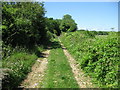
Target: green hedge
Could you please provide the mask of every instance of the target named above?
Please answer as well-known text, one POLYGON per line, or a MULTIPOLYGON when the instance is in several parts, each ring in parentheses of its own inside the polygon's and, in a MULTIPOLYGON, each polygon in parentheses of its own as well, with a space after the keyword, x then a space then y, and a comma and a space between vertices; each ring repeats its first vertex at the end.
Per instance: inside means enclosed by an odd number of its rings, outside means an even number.
POLYGON ((118 76, 117 78, 118 72, 119 55, 118 52, 119 45, 118 42, 118 37, 117 32, 109 32, 109 35, 103 35, 101 36, 97 35, 91 36, 92 31, 80 31, 82 32, 76 31, 78 32, 71 33, 67 33, 62 35, 60 39, 65 46, 78 62, 83 70, 89 75, 93 78, 93 79, 99 86, 100 87, 104 87, 117 88, 118 86, 118 76), (92 37, 89 37, 90 36, 92 37))

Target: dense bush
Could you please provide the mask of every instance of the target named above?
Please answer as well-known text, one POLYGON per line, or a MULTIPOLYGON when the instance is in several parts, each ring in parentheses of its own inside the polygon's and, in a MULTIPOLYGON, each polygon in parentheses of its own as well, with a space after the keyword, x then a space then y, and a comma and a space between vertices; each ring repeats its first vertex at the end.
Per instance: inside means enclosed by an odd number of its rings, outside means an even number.
POLYGON ((61 36, 61 40, 65 46, 75 58, 80 65, 83 70, 95 80, 100 87, 106 87, 117 88, 118 86, 118 69, 119 57, 118 50, 119 46, 118 41, 118 37, 117 32, 109 32, 109 35, 101 35, 103 36, 92 34, 94 32, 88 31, 82 31, 80 32, 78 31, 73 33, 68 33, 61 36))
POLYGON ((6 45, 11 45, 12 47, 21 46, 28 46, 37 44, 41 43, 40 44, 45 40, 47 40, 46 37, 47 36, 46 33, 47 32, 45 28, 45 20, 44 16, 45 12, 43 5, 44 5, 43 3, 31 2, 23 2, 9 3, 5 3, 5 1, 2 5, 3 9, 2 10, 2 24, 3 26, 2 31, 2 35, 3 43, 6 45))
POLYGON ((56 19, 50 18, 46 18, 46 27, 47 31, 48 31, 55 35, 60 36, 61 32, 60 28, 59 28, 61 21, 61 19, 56 19))

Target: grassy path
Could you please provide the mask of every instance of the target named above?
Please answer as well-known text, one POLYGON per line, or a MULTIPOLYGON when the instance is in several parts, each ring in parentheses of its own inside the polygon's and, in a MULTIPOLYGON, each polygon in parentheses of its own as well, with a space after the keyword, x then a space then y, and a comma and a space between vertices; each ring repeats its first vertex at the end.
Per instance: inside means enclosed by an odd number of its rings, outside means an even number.
POLYGON ((48 65, 47 69, 46 74, 42 83, 42 88, 79 88, 79 87, 75 79, 70 66, 68 61, 66 57, 67 56, 65 56, 60 44, 57 42, 56 42, 52 45, 54 46, 51 50, 50 54, 48 58, 48 65))
POLYGON ((76 62, 68 52, 64 46, 57 41, 54 41, 51 46, 51 49, 44 52, 45 58, 41 60, 38 59, 34 66, 33 65, 32 71, 28 76, 26 80, 22 83, 22 86, 25 88, 89 88, 93 87, 92 83, 90 82, 90 78, 85 76, 81 69, 79 68, 76 62), (50 50, 50 55, 49 53, 50 50))

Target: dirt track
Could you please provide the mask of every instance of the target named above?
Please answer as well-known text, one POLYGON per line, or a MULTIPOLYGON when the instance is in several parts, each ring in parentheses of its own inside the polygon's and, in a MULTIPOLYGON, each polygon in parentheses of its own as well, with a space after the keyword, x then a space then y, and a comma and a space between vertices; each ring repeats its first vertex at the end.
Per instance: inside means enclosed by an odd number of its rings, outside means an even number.
MULTIPOLYGON (((41 88, 40 85, 41 87, 40 83, 42 82, 45 70, 47 69, 47 62, 48 64, 47 58, 49 54, 50 50, 46 50, 48 51, 43 52, 44 58, 42 59, 38 59, 36 63, 34 64, 32 68, 32 72, 29 73, 27 78, 22 82, 21 87, 28 88, 41 88)), ((80 88, 94 88, 90 80, 90 77, 86 77, 84 73, 81 69, 79 65, 78 65, 76 61, 69 53, 63 45, 59 39, 60 42, 65 55, 66 55, 67 58, 70 65, 72 69, 72 71, 77 82, 80 88)))
POLYGON ((44 52, 43 53, 44 57, 43 55, 44 58, 42 59, 38 59, 36 63, 34 64, 32 68, 32 72, 29 73, 26 79, 22 82, 21 87, 28 88, 40 88, 40 85, 39 85, 43 78, 45 70, 47 69, 47 62, 48 64, 47 58, 49 54, 50 50, 48 50, 44 52))

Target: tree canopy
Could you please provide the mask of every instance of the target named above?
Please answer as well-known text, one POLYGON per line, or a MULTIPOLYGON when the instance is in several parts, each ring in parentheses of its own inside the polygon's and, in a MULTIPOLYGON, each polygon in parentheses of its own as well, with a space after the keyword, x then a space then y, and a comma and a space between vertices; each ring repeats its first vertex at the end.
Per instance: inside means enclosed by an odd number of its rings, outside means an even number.
POLYGON ((43 6, 45 5, 43 3, 31 2, 17 2, 15 3, 3 3, 2 16, 2 25, 7 28, 3 28, 2 35, 3 42, 7 45, 11 45, 15 47, 15 46, 20 45, 26 45, 24 46, 28 45, 28 46, 32 44, 33 45, 38 43, 42 43, 42 42, 45 38, 46 37, 46 33, 47 31, 45 29, 45 17, 44 19, 45 11, 43 6))
POLYGON ((65 15, 64 15, 61 23, 60 26, 61 31, 66 32, 72 32, 77 30, 77 25, 73 19, 71 18, 73 17, 68 14, 67 14, 65 15))
POLYGON ((51 33, 57 35, 58 37, 61 33, 61 31, 59 27, 61 22, 61 19, 56 19, 50 18, 46 18, 46 29, 51 32, 51 33))

